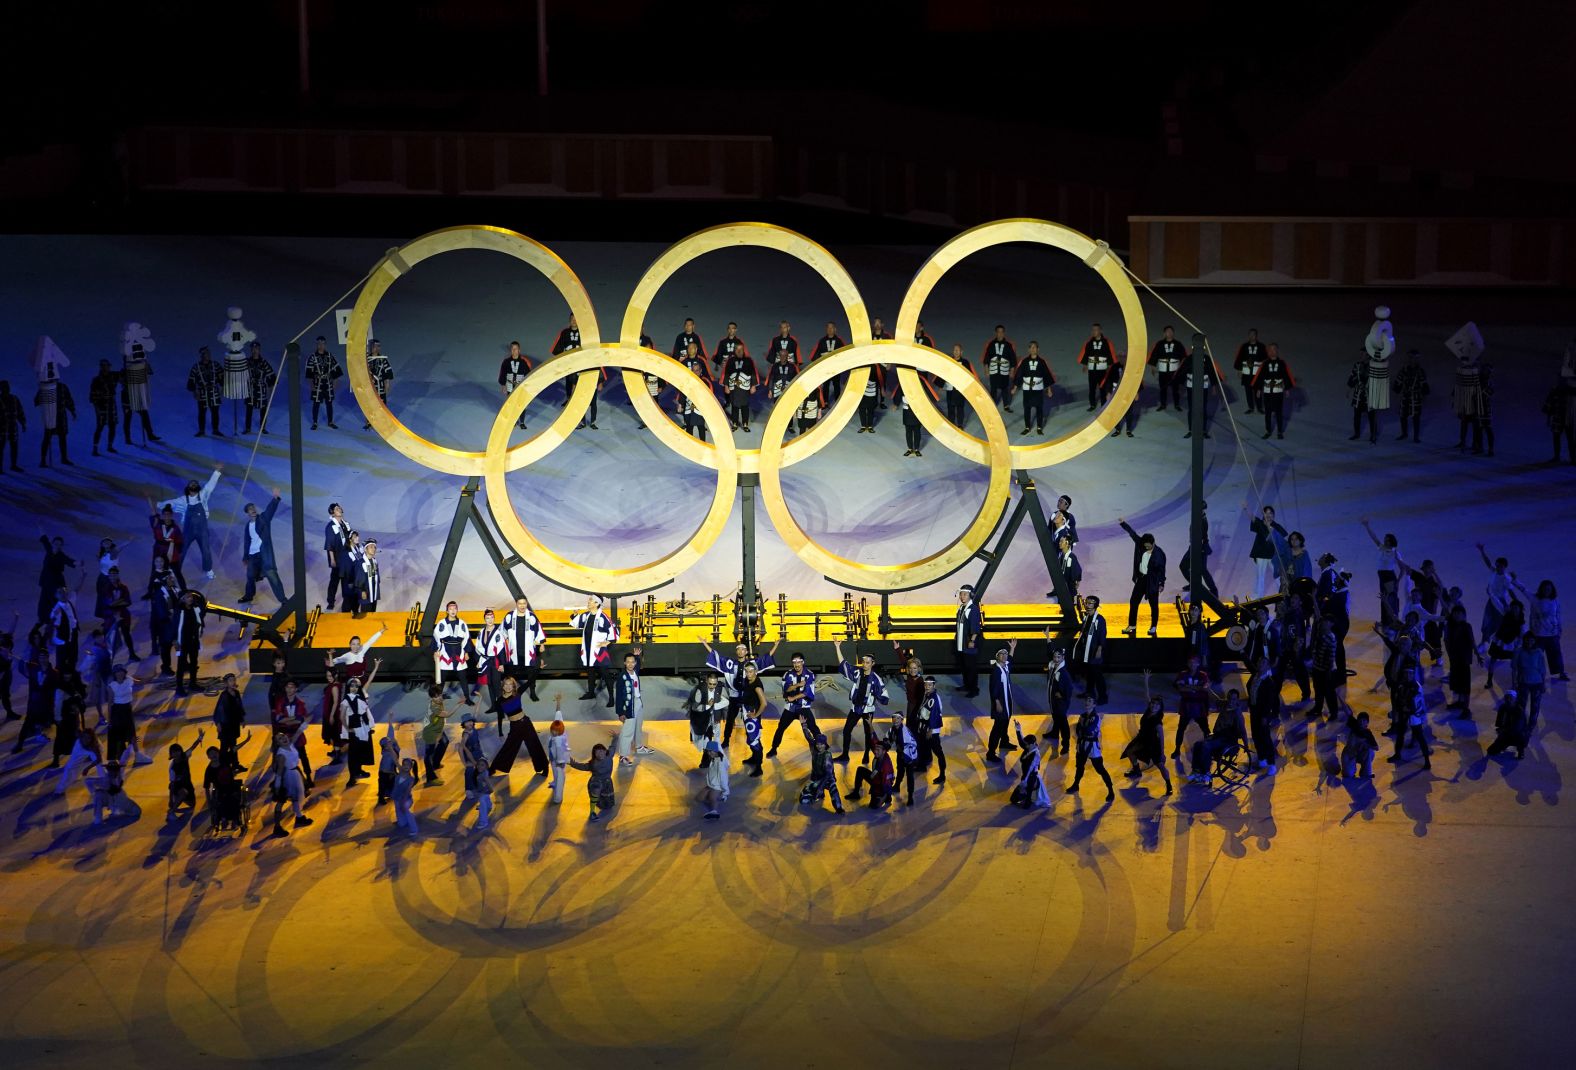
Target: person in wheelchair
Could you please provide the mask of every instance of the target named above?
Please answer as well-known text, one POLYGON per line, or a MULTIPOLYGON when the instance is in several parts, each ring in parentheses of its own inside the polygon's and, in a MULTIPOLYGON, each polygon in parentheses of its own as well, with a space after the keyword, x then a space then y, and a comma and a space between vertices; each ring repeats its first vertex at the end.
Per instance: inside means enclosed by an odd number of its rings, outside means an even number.
POLYGON ((1234 688, 1227 692, 1209 735, 1194 744, 1192 755, 1192 772, 1189 778, 1191 783, 1209 785, 1219 762, 1234 762, 1237 757, 1248 752, 1251 746, 1238 690, 1234 688))
MULTIPOLYGON (((206 750, 209 763, 204 775, 204 793, 210 817, 210 830, 214 832, 227 831, 243 831, 246 825, 246 808, 245 792, 240 777, 240 770, 233 758, 234 751, 214 746, 206 750)), ((249 732, 236 749, 245 745, 251 736, 249 732)))

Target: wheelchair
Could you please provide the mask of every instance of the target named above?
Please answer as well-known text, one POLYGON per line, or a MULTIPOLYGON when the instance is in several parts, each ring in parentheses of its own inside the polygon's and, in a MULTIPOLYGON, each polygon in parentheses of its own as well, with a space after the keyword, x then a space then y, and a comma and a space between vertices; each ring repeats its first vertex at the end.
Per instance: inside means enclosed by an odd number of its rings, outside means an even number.
POLYGON ((229 779, 216 785, 209 807, 210 821, 208 831, 210 838, 228 834, 243 835, 249 827, 250 817, 249 803, 244 787, 239 779, 229 779))
POLYGON ((1207 778, 1200 786, 1214 790, 1219 780, 1221 790, 1230 791, 1251 784, 1256 768, 1256 759, 1251 750, 1245 747, 1238 741, 1234 741, 1223 749, 1217 750, 1212 746, 1210 740, 1203 740, 1196 745, 1209 747, 1210 757, 1207 778))

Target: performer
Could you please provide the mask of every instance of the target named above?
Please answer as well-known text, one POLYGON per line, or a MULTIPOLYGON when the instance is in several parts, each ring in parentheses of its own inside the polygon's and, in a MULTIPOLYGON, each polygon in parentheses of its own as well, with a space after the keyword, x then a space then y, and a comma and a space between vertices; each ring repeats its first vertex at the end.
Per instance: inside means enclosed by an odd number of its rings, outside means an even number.
MULTIPOLYGON (((966 425, 968 409, 967 402, 961 389, 954 387, 948 380, 942 380, 940 385, 946 400, 946 415, 948 420, 961 429, 966 425)), ((960 343, 952 346, 952 359, 977 380, 977 376, 960 343)))
POLYGON ((1239 749, 1250 754, 1252 745, 1240 705, 1240 695, 1236 689, 1229 689, 1217 713, 1214 726, 1203 739, 1196 741, 1192 748, 1190 782, 1208 786, 1212 779, 1212 766, 1215 760, 1239 749))
POLYGON ((744 342, 738 335, 738 326, 736 322, 729 321, 724 338, 720 340, 717 348, 712 355, 712 362, 719 377, 725 377, 727 362, 733 357, 741 353, 747 355, 748 350, 744 342))
POLYGON ((979 608, 973 599, 973 585, 964 584, 958 590, 959 609, 956 614, 954 642, 954 649, 956 666, 961 678, 960 688, 967 697, 978 697, 977 649, 982 636, 982 618, 979 608))
POLYGON ((834 761, 849 761, 849 749, 855 725, 862 723, 865 731, 865 746, 861 764, 868 762, 871 747, 872 720, 876 714, 876 706, 888 704, 888 694, 884 681, 876 671, 876 660, 872 654, 861 655, 857 670, 842 655, 841 640, 834 640, 834 651, 839 663, 839 671, 850 683, 850 707, 843 730, 843 749, 834 761))
POLYGON ((1083 346, 1076 361, 1086 368, 1089 394, 1087 411, 1093 411, 1107 399, 1106 382, 1113 362, 1114 352, 1109 339, 1104 336, 1100 324, 1094 322, 1091 326, 1091 335, 1083 346))
POLYGON ((266 421, 277 376, 273 368, 264 357, 260 343, 252 342, 248 363, 248 387, 243 434, 250 434, 253 411, 257 412, 260 434, 268 434, 266 421))
POLYGON ((1188 399, 1189 429, 1183 438, 1191 438, 1195 429, 1191 426, 1192 414, 1192 400, 1198 390, 1202 390, 1202 412, 1203 438, 1211 438, 1210 429, 1211 420, 1210 405, 1212 390, 1211 368, 1213 361, 1206 356, 1205 364, 1201 380, 1201 386, 1195 387, 1192 369, 1190 363, 1185 374, 1185 385, 1188 399))
POLYGON ((1100 613, 1100 600, 1091 595, 1086 601, 1085 615, 1074 645, 1074 667, 1083 673, 1085 680, 1085 689, 1079 697, 1093 696, 1097 705, 1105 705, 1109 699, 1103 667, 1106 648, 1107 625, 1100 613))
POLYGON ((1251 384, 1252 393, 1249 398, 1255 398, 1263 413, 1265 426, 1264 439, 1268 439, 1273 429, 1278 439, 1284 439, 1285 419, 1285 400, 1287 392, 1296 385, 1290 367, 1280 356, 1277 344, 1271 343, 1266 346, 1264 358, 1251 384))
POLYGON ((256 334, 247 328, 242 321, 242 308, 230 307, 227 311, 227 324, 216 338, 225 348, 225 358, 223 368, 223 397, 232 401, 246 401, 249 397, 249 362, 247 354, 249 344, 255 340, 256 334))
POLYGON ((1030 341, 1026 355, 1018 364, 1013 374, 1013 393, 1023 392, 1024 435, 1030 434, 1032 428, 1035 434, 1044 434, 1045 412, 1045 399, 1055 380, 1048 363, 1040 356, 1038 342, 1030 341))
POLYGON ((216 464, 206 484, 200 484, 194 479, 188 481, 181 496, 160 503, 159 510, 171 509, 180 522, 183 544, 187 553, 194 547, 200 550, 202 567, 208 580, 214 578, 213 566, 209 535, 209 502, 221 476, 223 465, 216 464))
MULTIPOLYGON (((923 429, 918 416, 913 410, 899 380, 894 386, 892 395, 895 403, 901 411, 905 435, 906 448, 904 456, 922 457, 923 429)), ((935 390, 927 376, 916 373, 921 388, 928 396, 933 405, 938 401, 935 390)), ((880 373, 880 366, 876 365, 872 371, 872 382, 880 373)))
POLYGON ((784 735, 789 725, 803 719, 808 733, 818 732, 812 710, 815 694, 816 673, 806 668, 803 654, 797 652, 790 658, 790 668, 784 672, 782 683, 782 696, 784 704, 770 749, 765 756, 769 758, 776 756, 784 735))
POLYGON ((450 600, 445 607, 445 616, 435 625, 432 635, 435 682, 443 684, 446 697, 449 683, 457 679, 461 684, 465 705, 474 706, 475 687, 469 664, 470 628, 459 616, 457 602, 450 600))
POLYGON ((1136 634, 1138 607, 1142 601, 1149 601, 1151 624, 1147 635, 1152 638, 1157 635, 1159 595, 1164 591, 1166 557, 1152 533, 1138 534, 1122 517, 1118 523, 1134 542, 1132 579, 1133 583, 1128 624, 1122 633, 1130 637, 1136 634))
POLYGON ((253 502, 245 506, 246 521, 243 533, 243 557, 246 567, 246 586, 239 604, 248 605, 254 600, 258 580, 266 579, 277 601, 282 603, 287 599, 277 570, 276 558, 271 536, 271 522, 277 511, 280 501, 280 492, 274 488, 268 505, 260 512, 253 502))
POLYGON ((1047 627, 1044 632, 1049 651, 1047 670, 1047 702, 1052 720, 1050 732, 1051 756, 1070 752, 1070 727, 1069 714, 1074 685, 1071 674, 1066 662, 1066 653, 1061 647, 1055 646, 1051 629, 1047 627))
MULTIPOLYGON (((497 622, 495 611, 488 607, 484 612, 481 628, 470 637, 476 663, 475 672, 479 682, 487 685, 491 709, 498 710, 503 674, 501 660, 506 636, 497 622)), ((499 731, 501 736, 503 713, 499 711, 499 731)))
POLYGON ((682 331, 676 336, 670 355, 673 359, 680 360, 689 354, 690 347, 693 346, 697 355, 704 359, 706 353, 703 340, 695 330, 695 321, 691 318, 685 318, 682 331))
POLYGON ((709 767, 711 761, 705 756, 709 746, 717 743, 716 734, 717 725, 726 715, 729 700, 719 673, 714 670, 707 672, 691 690, 685 703, 689 725, 691 741, 701 756, 699 768, 703 770, 709 767))
POLYGON ((352 635, 346 652, 336 655, 331 648, 325 656, 325 667, 336 672, 347 679, 360 679, 366 676, 368 672, 367 658, 385 631, 380 628, 364 641, 359 635, 352 635))
POLYGON ((548 759, 532 720, 525 712, 516 680, 511 677, 505 677, 501 686, 497 712, 501 722, 506 718, 510 724, 508 736, 495 755, 490 766, 492 772, 506 774, 510 771, 522 745, 527 749, 536 775, 546 777, 549 771, 548 759))
POLYGON ((1466 451, 1468 428, 1472 433, 1472 454, 1482 454, 1486 440, 1488 456, 1493 457, 1492 403, 1493 388, 1490 364, 1472 350, 1465 350, 1459 359, 1455 371, 1453 394, 1453 407, 1460 424, 1458 450, 1466 451))
POLYGON ((1013 372, 1017 364, 1017 354, 1011 341, 1007 338, 1004 325, 998 323, 994 330, 994 336, 985 344, 982 356, 982 364, 988 376, 989 390, 992 403, 1001 403, 1005 412, 1012 412, 1011 401, 1011 384, 1013 372))
MULTIPOLYGON (((935 349, 935 343, 933 338, 926 330, 922 320, 916 322, 914 344, 926 348, 935 349)), ((955 352, 961 355, 961 347, 955 347, 955 352)))
POLYGON ((1049 594, 1057 598, 1063 616, 1071 616, 1077 603, 1082 574, 1081 562, 1073 551, 1070 537, 1064 534, 1057 539, 1058 552, 1053 560, 1064 580, 1068 593, 1068 601, 1062 603, 1060 594, 1054 591, 1049 594))
POLYGON ((743 764, 751 767, 751 778, 762 776, 763 752, 761 741, 761 717, 766 703, 763 680, 759 676, 756 664, 752 661, 745 664, 743 687, 740 693, 740 709, 743 714, 746 743, 750 751, 750 756, 743 764))
POLYGON ((1037 738, 1033 735, 1024 735, 1018 722, 1014 720, 1013 725, 1021 751, 1019 761, 1019 780, 1013 789, 1010 798, 1013 804, 1023 809, 1051 806, 1051 802, 1041 773, 1041 759, 1037 738))
MULTIPOLYGON (((531 361, 522 353, 519 341, 511 341, 508 346, 508 352, 501 362, 498 377, 498 383, 506 397, 521 385, 532 369, 531 361)), ((553 350, 554 354, 562 351, 556 347, 565 342, 564 349, 579 347, 578 329, 571 315, 570 325, 561 332, 553 350), (565 336, 573 330, 572 345, 565 336)), ((516 426, 523 431, 527 428, 525 408, 522 408, 516 426)), ((572 387, 567 381, 565 387, 565 405, 567 406, 572 387)))
POLYGON ((112 567, 107 575, 99 583, 96 612, 101 621, 103 631, 110 640, 110 649, 113 654, 118 641, 123 643, 132 661, 140 661, 142 656, 135 652, 135 645, 131 634, 130 593, 129 587, 121 581, 120 569, 112 567))
POLYGON ((1254 382, 1267 356, 1266 347, 1260 343, 1257 329, 1250 329, 1246 341, 1240 345, 1233 363, 1234 369, 1238 372, 1240 384, 1247 403, 1246 412, 1251 414, 1259 408, 1257 391, 1254 382))
POLYGON ((378 544, 376 539, 368 539, 357 558, 358 606, 354 615, 358 618, 364 617, 367 612, 377 612, 381 590, 381 567, 378 557, 378 544))
POLYGON ((531 701, 539 701, 536 690, 536 680, 546 652, 545 633, 527 598, 523 595, 515 600, 514 607, 505 614, 501 622, 502 648, 499 655, 504 674, 516 678, 522 692, 527 693, 531 701))
MULTIPOLYGON (((676 412, 680 417, 686 431, 702 441, 706 441, 706 428, 704 420, 691 397, 681 393, 677 396, 676 412)), ((706 384, 707 388, 714 392, 715 388, 706 359, 692 342, 680 362, 706 384)))
POLYGON ((337 570, 339 574, 341 610, 358 616, 362 609, 360 599, 361 565, 364 555, 364 549, 361 544, 359 532, 349 529, 345 536, 345 549, 337 558, 337 570))
POLYGON ((1354 363, 1348 377, 1349 398, 1353 411, 1353 431, 1348 441, 1355 441, 1361 436, 1363 417, 1367 416, 1370 445, 1378 442, 1378 413, 1389 409, 1389 376, 1388 361, 1366 355, 1354 363))
POLYGON ((600 596, 589 595, 584 610, 573 613, 568 623, 580 632, 579 652, 580 662, 586 671, 586 691, 579 697, 583 700, 594 700, 599 686, 607 686, 609 708, 614 704, 614 691, 608 646, 618 639, 617 624, 603 608, 603 600, 600 596))
POLYGON ((53 593, 54 600, 46 618, 48 622, 47 643, 55 657, 55 668, 65 676, 77 672, 80 634, 80 625, 72 603, 70 590, 62 584, 53 593))
POLYGON ((175 622, 174 641, 177 655, 176 666, 176 697, 185 697, 187 693, 183 686, 183 681, 189 678, 192 691, 198 689, 197 666, 206 612, 206 600, 199 592, 188 590, 182 592, 175 622))
MULTIPOLYGON (((374 338, 369 341, 367 357, 368 375, 375 393, 386 409, 388 402, 389 386, 394 378, 391 362, 388 356, 382 353, 380 341, 374 338)), ((363 429, 371 429, 371 422, 364 422, 363 429)))
POLYGON ((873 742, 875 759, 871 765, 863 765, 855 772, 854 785, 845 798, 856 802, 860 797, 865 783, 870 785, 869 808, 885 810, 892 806, 895 778, 892 762, 888 752, 888 744, 879 737, 873 742))
POLYGON ((318 427, 320 406, 325 410, 328 426, 332 429, 338 429, 334 419, 334 398, 337 380, 342 376, 343 372, 336 358, 328 348, 325 337, 320 335, 316 337, 314 350, 306 359, 304 371, 309 384, 312 404, 311 427, 315 431, 318 427))
POLYGON ((616 738, 621 765, 630 766, 634 764, 632 755, 649 755, 656 752, 646 745, 643 736, 643 702, 640 677, 643 649, 638 644, 623 656, 623 670, 617 678, 614 704, 615 712, 620 721, 620 728, 616 738))
POLYGON ((381 663, 380 659, 375 661, 365 681, 354 677, 346 680, 345 695, 339 706, 339 719, 345 733, 343 741, 347 756, 348 773, 346 787, 351 787, 368 776, 366 768, 374 762, 372 738, 375 727, 374 716, 365 693, 375 678, 377 670, 381 663))
POLYGON ((727 398, 730 429, 750 431, 750 405, 752 396, 760 384, 759 373, 742 341, 735 336, 736 324, 729 323, 729 336, 719 345, 718 354, 721 371, 721 381, 727 398))
POLYGON ((74 419, 77 414, 69 386, 58 378, 58 361, 41 361, 39 386, 33 404, 42 411, 40 419, 44 430, 40 453, 40 467, 49 467, 49 447, 51 438, 58 439, 61 463, 67 466, 75 466, 69 459, 67 440, 70 419, 74 419))
POLYGON ((1408 424, 1411 423, 1411 436, 1414 443, 1420 442, 1421 416, 1422 405, 1429 392, 1426 372, 1419 360, 1419 351, 1411 348, 1406 355, 1406 361, 1396 373, 1395 388, 1398 398, 1398 410, 1400 429, 1397 441, 1405 441, 1408 436, 1408 424))
POLYGON ((1321 571, 1316 586, 1316 603, 1319 617, 1328 620, 1332 625, 1337 642, 1337 668, 1339 678, 1344 681, 1346 665, 1344 641, 1350 627, 1349 596, 1351 574, 1337 568, 1337 557, 1328 552, 1320 556, 1317 563, 1321 571))
POLYGON ((923 691, 916 722, 920 748, 934 758, 938 764, 938 775, 932 781, 933 785, 944 786, 946 779, 946 756, 943 749, 942 738, 944 724, 941 698, 936 689, 936 681, 934 676, 927 675, 922 678, 923 691))
POLYGON ((810 775, 800 791, 800 805, 819 804, 823 796, 830 796, 835 812, 840 815, 845 813, 837 786, 835 770, 826 737, 816 733, 811 740, 812 762, 810 775))
POLYGON ((150 525, 153 541, 152 584, 163 566, 174 572, 182 587, 187 586, 181 565, 184 555, 184 538, 176 521, 173 508, 167 504, 161 509, 156 509, 150 500, 150 525))
POLYGON ((992 729, 988 738, 986 762, 997 762, 1001 760, 997 755, 998 750, 1005 752, 1014 749, 1007 736, 1007 726, 1013 715, 1013 698, 1011 684, 1012 658, 1015 653, 1017 639, 1011 639, 1007 648, 997 650, 994 658, 989 667, 989 686, 992 729))
POLYGON ((796 411, 798 433, 802 435, 814 427, 819 420, 825 408, 824 392, 822 388, 818 388, 809 393, 804 401, 796 411))
POLYGON ((207 433, 205 428, 211 425, 212 436, 224 437, 219 428, 219 410, 223 392, 223 368, 213 360, 209 348, 203 345, 198 352, 198 360, 189 370, 186 388, 193 396, 197 409, 197 426, 196 437, 203 437, 207 433))
POLYGON ((126 445, 131 445, 131 419, 134 413, 139 415, 146 442, 163 441, 154 432, 151 420, 150 407, 151 398, 150 381, 153 371, 142 342, 133 342, 123 354, 123 367, 120 377, 123 424, 126 445))
POLYGON ((728 693, 729 701, 722 743, 726 751, 737 718, 754 689, 748 683, 747 667, 753 664, 758 674, 776 666, 774 655, 780 643, 774 643, 768 652, 752 657, 749 646, 742 642, 736 644, 734 658, 724 658, 708 643, 702 641, 707 653, 706 666, 718 673, 728 693))
POLYGON ((88 394, 90 405, 94 408, 95 422, 92 443, 92 456, 99 456, 98 446, 100 435, 107 430, 107 452, 116 453, 115 441, 119 410, 116 396, 121 374, 113 370, 109 360, 102 358, 99 362, 99 374, 91 380, 88 394))
POLYGON ((779 326, 779 333, 771 341, 768 348, 768 357, 775 361, 780 355, 786 356, 793 366, 796 375, 801 366, 799 344, 791 332, 789 321, 781 320, 779 326))
POLYGON ((1076 754, 1074 779, 1067 789, 1067 794, 1074 794, 1078 792, 1086 763, 1092 766, 1108 788, 1107 802, 1114 800, 1114 784, 1103 763, 1101 742, 1102 716, 1096 708, 1092 696, 1086 702, 1085 710, 1080 716, 1076 732, 1076 754))
POLYGON ((1145 710, 1141 716, 1137 733, 1121 753, 1121 758, 1129 761, 1130 765, 1126 775, 1131 778, 1139 778, 1146 764, 1160 771, 1165 787, 1165 795, 1173 794, 1173 787, 1166 764, 1166 757, 1163 745, 1163 701, 1160 696, 1152 694, 1150 687, 1151 672, 1146 667, 1143 671, 1146 696, 1145 710))
POLYGON ((773 403, 782 396, 788 385, 797 375, 798 370, 787 351, 774 348, 771 352, 770 361, 767 371, 767 396, 773 403))
POLYGON ((9 447, 10 469, 18 472, 22 470, 18 463, 18 449, 21 431, 26 429, 25 411, 19 397, 11 392, 9 380, 0 380, 0 464, 4 464, 4 453, 9 447))
POLYGON ((335 612, 336 599, 341 583, 340 563, 346 551, 347 538, 350 529, 344 518, 343 507, 335 501, 328 508, 329 520, 325 527, 324 548, 329 574, 325 598, 327 612, 335 612))
MULTIPOLYGON (((835 323, 829 321, 826 325, 826 333, 818 340, 810 358, 812 362, 826 356, 848 344, 837 332, 835 323)), ((846 375, 839 375, 831 378, 824 384, 825 398, 828 404, 834 403, 841 395, 846 375)), ((875 373, 871 376, 874 380, 880 374, 880 365, 875 365, 875 373)), ((885 408, 885 402, 878 397, 880 407, 885 408)), ((861 416, 863 416, 863 406, 861 406, 861 416)))
POLYGON ((1163 328, 1162 339, 1157 342, 1150 355, 1148 363, 1156 368, 1160 400, 1157 411, 1166 411, 1168 398, 1176 410, 1182 410, 1182 370, 1189 358, 1188 350, 1175 336, 1173 327, 1168 325, 1163 328))

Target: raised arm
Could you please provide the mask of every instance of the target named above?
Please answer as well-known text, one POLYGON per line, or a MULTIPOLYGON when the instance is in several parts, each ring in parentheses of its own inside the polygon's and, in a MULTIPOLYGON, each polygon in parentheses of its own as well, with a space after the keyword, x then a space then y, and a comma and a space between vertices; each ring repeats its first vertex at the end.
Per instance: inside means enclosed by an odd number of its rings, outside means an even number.
POLYGON ((1373 542, 1376 547, 1383 548, 1383 543, 1374 532, 1367 518, 1362 518, 1361 524, 1365 531, 1373 542))
POLYGON ((1487 553, 1484 544, 1480 542, 1475 544, 1483 563, 1491 572, 1494 571, 1494 565, 1492 560, 1487 553))

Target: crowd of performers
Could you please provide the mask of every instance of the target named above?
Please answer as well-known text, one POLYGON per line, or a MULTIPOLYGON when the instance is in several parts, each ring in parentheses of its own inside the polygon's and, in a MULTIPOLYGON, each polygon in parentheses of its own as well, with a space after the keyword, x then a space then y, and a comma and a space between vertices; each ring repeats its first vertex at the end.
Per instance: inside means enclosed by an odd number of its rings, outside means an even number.
MULTIPOLYGON (((988 652, 983 614, 968 585, 959 588, 951 672, 968 707, 948 709, 933 671, 895 643, 890 671, 870 649, 849 653, 837 642, 835 672, 819 674, 798 651, 779 661, 779 645, 706 651, 684 705, 706 818, 716 818, 728 793, 736 738, 748 753, 738 768, 754 778, 785 748, 803 744, 811 765, 798 797, 808 807, 867 798, 872 807, 914 806, 916 781, 944 790, 947 779, 946 715, 972 714, 983 687, 990 724, 983 762, 1003 770, 1017 753, 1007 796, 1025 808, 1049 803, 1052 762, 1073 762, 1066 792, 1077 793, 1089 768, 1115 797, 1104 749, 1108 625, 1097 597, 1082 591, 1072 499, 1062 496, 1052 517, 1057 568, 1079 611, 1080 627, 1070 639, 1047 630, 1044 704, 1022 702, 1015 666, 1018 639, 988 652), (1040 732, 1021 731, 1030 706, 1045 719, 1040 732), (824 723, 830 703, 844 719, 824 723)), ((431 634, 433 668, 427 715, 406 740, 392 719, 380 726, 370 704, 381 630, 326 655, 320 680, 297 680, 279 655, 265 696, 271 745, 248 764, 241 757, 257 702, 228 674, 217 691, 203 792, 218 830, 244 824, 251 797, 266 787, 277 836, 312 823, 302 810, 314 787, 313 736, 327 752, 319 764, 344 765, 347 789, 376 776, 378 805, 391 804, 397 828, 415 835, 414 790, 440 786, 455 716, 466 803, 488 827, 493 796, 524 750, 535 775, 550 778, 553 803, 562 802, 569 769, 585 772, 592 821, 605 816, 616 803, 616 774, 655 753, 646 740, 641 646, 621 648, 617 620, 595 595, 571 614, 586 702, 604 699, 618 727, 583 760, 574 758, 558 695, 545 744, 533 717, 547 645, 542 622, 524 596, 472 626, 451 601, 431 634)), ((14 625, 0 637, 0 691, 8 718, 19 722, 12 754, 47 743, 59 793, 85 776, 97 818, 136 810, 123 789, 130 770, 149 761, 136 707, 154 679, 138 677, 135 664, 156 657, 179 697, 195 689, 207 601, 184 583, 182 565, 208 570, 206 504, 221 473, 203 485, 192 479, 177 498, 150 505, 154 552, 148 585, 137 598, 121 577, 122 547, 103 539, 97 562, 95 625, 80 622, 67 572, 84 566, 43 535, 38 616, 18 651, 14 625), (131 606, 147 602, 147 657, 137 652, 131 606), (17 678, 26 685, 25 714, 13 712, 10 693, 17 678)), ((1313 558, 1300 531, 1287 531, 1268 505, 1250 517, 1256 596, 1279 593, 1273 612, 1261 604, 1244 623, 1239 665, 1225 672, 1205 609, 1220 605, 1206 562, 1187 587, 1186 664, 1144 675, 1146 698, 1136 731, 1117 756, 1129 778, 1153 768, 1170 795, 1172 769, 1207 787, 1226 765, 1268 777, 1283 763, 1284 689, 1295 684, 1304 719, 1333 724, 1345 778, 1371 778, 1377 732, 1347 694, 1346 644, 1352 625, 1349 572, 1328 552, 1313 558)), ((1522 756, 1537 730, 1543 698, 1553 681, 1566 681, 1557 590, 1549 579, 1528 590, 1505 560, 1478 546, 1484 570, 1482 611, 1475 631, 1462 587, 1447 584, 1431 560, 1413 561, 1363 519, 1373 550, 1379 597, 1375 624, 1387 655, 1369 694, 1386 692, 1393 763, 1431 759, 1425 663, 1443 676, 1449 716, 1470 717, 1475 673, 1494 694, 1494 754, 1522 756), (1496 692, 1495 672, 1504 663, 1510 688, 1496 692)), ((376 543, 361 546, 336 503, 325 531, 330 605, 338 594, 347 609, 377 605, 376 543)), ((1135 635, 1145 601, 1153 636, 1168 577, 1164 548, 1123 521, 1134 550, 1126 635, 1135 635)), ((189 746, 168 749, 171 811, 196 805, 189 746)), ((248 506, 247 554, 258 558, 275 497, 266 509, 248 506)))
MULTIPOLYGON (((951 356, 965 373, 981 382, 1005 415, 1021 415, 1023 436, 1044 436, 1048 414, 1082 399, 1091 413, 1111 399, 1128 356, 1095 323, 1061 380, 1035 340, 1021 354, 1003 325, 997 325, 974 362, 961 343, 950 345, 951 356)), ((1187 412, 1185 436, 1209 436, 1219 403, 1214 376, 1235 374, 1246 414, 1262 414, 1264 438, 1284 439, 1296 378, 1276 342, 1261 342, 1255 329, 1237 347, 1230 368, 1206 360, 1202 382, 1194 383, 1190 349, 1168 325, 1147 356, 1160 411, 1187 412), (1191 426, 1192 398, 1202 393, 1202 429, 1191 426)), ((848 344, 831 321, 812 345, 802 347, 787 320, 780 322, 759 363, 731 321, 712 350, 687 318, 669 350, 669 357, 698 375, 723 404, 732 430, 749 432, 753 421, 772 408, 805 365, 848 344)), ((186 374, 186 390, 192 395, 197 437, 222 435, 219 415, 226 399, 245 419, 238 433, 251 434, 254 415, 260 432, 266 435, 277 372, 255 339, 218 359, 204 346, 186 374)), ((1393 409, 1401 441, 1419 442, 1431 386, 1417 349, 1394 359, 1386 349, 1363 348, 1347 379, 1355 439, 1379 440, 1381 422, 1393 409)), ((152 364, 140 351, 124 356, 120 368, 103 359, 87 393, 94 413, 93 452, 117 452, 117 427, 131 446, 135 416, 140 423, 142 445, 163 440, 153 431, 152 364)), ((1493 366, 1478 350, 1463 350, 1453 369, 1449 403, 1461 450, 1494 455, 1493 366)), ((883 410, 901 411, 907 456, 920 457, 926 436, 891 366, 873 365, 858 406, 859 433, 874 433, 883 410)), ((1541 406, 1558 463, 1563 440, 1569 460, 1576 464, 1576 349, 1572 343, 1541 406)), ((336 428, 335 404, 345 369, 322 335, 302 365, 311 406, 311 429, 336 428)), ((69 386, 59 378, 41 383, 33 401, 41 431, 40 464, 47 467, 54 439, 61 463, 70 464, 66 434, 77 413, 69 386)), ((691 434, 705 439, 707 430, 694 401, 658 374, 643 375, 645 391, 691 434)), ((27 410, 6 381, 0 381, 0 458, 18 470, 18 443, 27 426, 27 410)), ((811 392, 792 415, 791 426, 801 433, 817 423, 843 392, 848 378, 842 374, 811 392)), ((960 428, 970 421, 962 391, 943 379, 922 374, 917 379, 932 403, 960 428)), ((364 357, 374 392, 386 405, 394 378, 393 361, 373 338, 364 357)), ((505 396, 523 383, 534 363, 515 340, 498 368, 497 383, 505 396)), ((597 429, 598 401, 612 377, 598 368, 591 403, 579 426, 597 429)), ((580 348, 579 330, 573 316, 550 346, 554 355, 580 348)), ((1142 405, 1134 404, 1114 429, 1111 437, 1134 437, 1142 405)), ((913 342, 934 349, 936 341, 919 322, 913 342)), ((878 317, 872 331, 878 340, 892 337, 878 317)), ((656 348, 650 336, 641 334, 641 345, 656 348)), ((573 384, 565 383, 565 405, 573 384)))

